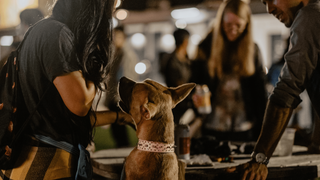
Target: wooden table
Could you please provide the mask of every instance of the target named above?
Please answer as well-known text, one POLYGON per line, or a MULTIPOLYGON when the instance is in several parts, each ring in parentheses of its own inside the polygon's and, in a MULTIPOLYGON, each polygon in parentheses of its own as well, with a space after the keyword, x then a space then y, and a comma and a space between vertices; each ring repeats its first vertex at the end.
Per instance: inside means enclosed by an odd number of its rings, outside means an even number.
MULTIPOLYGON (((320 155, 310 154, 306 154, 306 148, 299 146, 294 146, 293 153, 294 151, 294 155, 285 157, 272 157, 269 163, 268 168, 269 172, 267 180, 312 180, 318 176, 320 168, 320 155)), ((101 150, 93 153, 92 157, 93 169, 94 173, 103 177, 106 179, 119 179, 125 157, 127 157, 133 148, 122 148, 120 149, 115 149, 101 150)), ((223 169, 230 167, 239 165, 248 161, 251 155, 234 155, 234 161, 230 163, 224 163, 214 162, 214 166, 196 167, 187 167, 185 176, 186 180, 218 180, 239 179, 240 173, 226 173, 223 169)))

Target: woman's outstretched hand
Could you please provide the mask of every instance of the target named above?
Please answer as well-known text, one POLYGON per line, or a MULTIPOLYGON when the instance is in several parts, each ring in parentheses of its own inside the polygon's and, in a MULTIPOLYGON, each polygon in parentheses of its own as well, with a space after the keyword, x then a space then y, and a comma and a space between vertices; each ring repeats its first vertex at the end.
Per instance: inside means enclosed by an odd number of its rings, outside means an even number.
POLYGON ((197 108, 204 104, 203 102, 203 98, 195 93, 192 95, 192 97, 193 103, 196 108, 197 108))
POLYGON ((133 125, 134 123, 132 118, 131 115, 128 114, 121 111, 112 111, 108 110, 106 111, 99 111, 95 112, 96 117, 95 119, 93 115, 91 118, 92 125, 99 126, 108 125, 114 123, 116 123, 120 125, 124 125, 128 124, 129 125, 133 125))
POLYGON ((118 118, 116 122, 116 123, 120 125, 124 125, 128 124, 133 123, 133 121, 132 116, 128 114, 121 111, 118 111, 118 118))
POLYGON ((236 171, 240 173, 241 175, 241 180, 266 180, 268 173, 268 169, 266 165, 264 164, 258 163, 253 160, 235 167, 229 168, 228 167, 227 172, 231 173, 236 171))
POLYGON ((118 120, 116 122, 117 124, 122 125, 130 125, 133 129, 137 130, 135 129, 137 128, 135 123, 131 115, 128 114, 123 112, 124 111, 119 111, 118 114, 118 120))

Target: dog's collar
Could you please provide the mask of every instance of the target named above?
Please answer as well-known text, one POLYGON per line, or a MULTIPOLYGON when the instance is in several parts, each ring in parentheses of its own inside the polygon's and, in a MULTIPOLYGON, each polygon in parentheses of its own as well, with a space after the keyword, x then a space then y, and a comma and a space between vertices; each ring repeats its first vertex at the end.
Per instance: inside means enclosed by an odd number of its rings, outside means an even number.
POLYGON ((175 146, 173 142, 173 144, 169 144, 160 142, 158 142, 143 140, 139 139, 137 147, 138 150, 146 151, 151 152, 174 152, 174 148, 175 146))

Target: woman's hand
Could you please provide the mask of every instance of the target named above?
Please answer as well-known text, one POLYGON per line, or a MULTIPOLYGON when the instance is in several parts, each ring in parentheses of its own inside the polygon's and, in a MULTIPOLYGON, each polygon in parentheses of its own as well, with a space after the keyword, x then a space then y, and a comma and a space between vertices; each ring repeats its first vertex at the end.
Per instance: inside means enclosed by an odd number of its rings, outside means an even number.
POLYGON ((133 122, 132 116, 128 114, 121 111, 119 111, 118 114, 118 118, 116 122, 117 124, 121 125, 132 124, 133 122))
POLYGON ((195 93, 192 95, 192 97, 193 103, 196 108, 198 108, 204 104, 203 99, 202 97, 195 93))
POLYGON ((95 122, 95 126, 100 126, 116 123, 120 125, 124 125, 128 124, 129 125, 134 127, 132 128, 135 128, 135 124, 131 116, 131 115, 128 114, 121 111, 115 112, 117 111, 99 111, 95 112, 96 116, 96 122, 95 119, 92 115, 91 120, 93 125, 95 122))
POLYGON ((121 111, 119 111, 118 114, 118 120, 116 122, 117 124, 122 125, 129 125, 134 129, 138 128, 136 126, 136 124, 131 115, 128 114, 121 111))

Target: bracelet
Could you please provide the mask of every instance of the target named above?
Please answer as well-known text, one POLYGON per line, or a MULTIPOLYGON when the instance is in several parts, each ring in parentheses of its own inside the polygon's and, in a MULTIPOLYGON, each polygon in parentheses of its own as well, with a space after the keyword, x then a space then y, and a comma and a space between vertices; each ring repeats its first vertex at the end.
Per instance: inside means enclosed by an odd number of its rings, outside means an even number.
POLYGON ((116 111, 116 118, 115 122, 119 121, 118 120, 118 111, 116 111))

